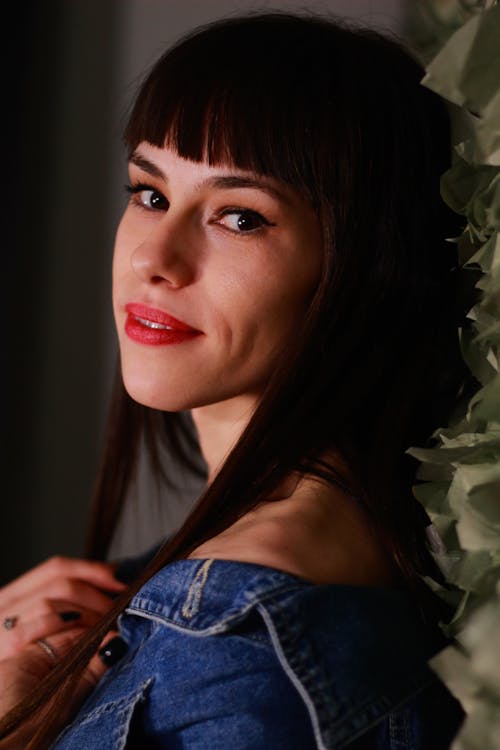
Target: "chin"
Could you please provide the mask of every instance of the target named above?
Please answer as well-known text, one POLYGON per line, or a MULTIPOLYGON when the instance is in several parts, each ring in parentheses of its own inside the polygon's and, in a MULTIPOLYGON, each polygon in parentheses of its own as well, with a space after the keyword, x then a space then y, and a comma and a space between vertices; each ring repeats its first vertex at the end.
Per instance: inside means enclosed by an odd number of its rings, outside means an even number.
POLYGON ((183 378, 182 383, 172 381, 167 384, 164 378, 159 382, 153 378, 145 378, 143 374, 139 375, 125 371, 122 376, 125 389, 130 397, 139 404, 157 410, 169 412, 178 412, 185 411, 226 400, 229 396, 218 389, 214 390, 207 388, 207 383, 187 383, 187 378, 183 378))
POLYGON ((138 379, 124 375, 123 379, 124 387, 129 396, 136 402, 144 406, 157 410, 173 412, 184 411, 190 409, 192 405, 192 400, 187 393, 181 391, 177 388, 173 387, 166 391, 164 382, 159 388, 157 383, 138 379))

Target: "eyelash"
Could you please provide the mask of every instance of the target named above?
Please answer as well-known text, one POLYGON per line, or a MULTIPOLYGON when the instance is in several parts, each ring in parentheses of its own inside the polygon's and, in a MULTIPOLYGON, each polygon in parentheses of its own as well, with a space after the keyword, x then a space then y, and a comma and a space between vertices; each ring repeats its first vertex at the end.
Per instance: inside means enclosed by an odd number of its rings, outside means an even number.
POLYGON ((251 229, 247 229, 246 231, 238 231, 222 225, 221 226, 228 231, 232 232, 233 234, 248 235, 262 230, 266 227, 271 227, 276 225, 271 222, 258 212, 253 210, 240 207, 227 207, 218 214, 217 219, 220 219, 225 216, 236 215, 245 215, 250 216, 253 220, 257 219, 259 225, 251 229))
MULTIPOLYGON (((247 208, 232 206, 224 209, 218 213, 217 219, 230 215, 241 214, 249 215, 253 218, 258 220, 259 226, 249 230, 240 232, 221 225, 225 229, 235 234, 251 234, 267 227, 275 226, 275 224, 258 212, 247 208)), ((125 185, 126 192, 132 196, 132 201, 137 207, 149 212, 165 210, 164 208, 147 207, 137 196, 142 192, 147 191, 155 193, 166 201, 168 209, 168 202, 160 191, 149 185, 142 183, 130 184, 125 185)))
POLYGON ((142 183, 135 183, 131 184, 126 184, 125 187, 126 192, 131 195, 132 201, 136 206, 143 209, 149 211, 162 210, 160 209, 149 208, 143 204, 139 197, 136 197, 142 192, 148 191, 156 194, 160 196, 168 203, 160 191, 149 185, 142 183))

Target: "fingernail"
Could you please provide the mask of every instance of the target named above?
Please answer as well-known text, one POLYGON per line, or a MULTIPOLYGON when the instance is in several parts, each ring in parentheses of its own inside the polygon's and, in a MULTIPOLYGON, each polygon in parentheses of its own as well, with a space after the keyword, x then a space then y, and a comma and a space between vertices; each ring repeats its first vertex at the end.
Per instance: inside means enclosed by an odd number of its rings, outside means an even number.
POLYGON ((59 613, 59 617, 65 622, 67 622, 77 620, 81 618, 81 613, 77 611, 65 611, 59 613))
POLYGON ((99 650, 98 655, 102 661, 107 666, 112 666, 124 656, 128 649, 126 642, 119 636, 115 636, 99 650))

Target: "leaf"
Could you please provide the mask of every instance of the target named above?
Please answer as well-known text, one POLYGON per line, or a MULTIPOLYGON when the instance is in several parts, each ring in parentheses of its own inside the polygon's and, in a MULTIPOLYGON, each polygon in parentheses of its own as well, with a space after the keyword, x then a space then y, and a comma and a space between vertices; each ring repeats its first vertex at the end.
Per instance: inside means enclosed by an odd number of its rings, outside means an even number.
POLYGON ((496 167, 488 165, 475 166, 470 164, 458 157, 454 164, 443 176, 441 180, 441 192, 445 201, 455 212, 465 215, 468 221, 468 227, 481 242, 485 242, 496 232, 500 232, 500 171, 496 167))
POLYGON ((452 745, 452 750, 500 750, 500 672, 498 668, 500 661, 500 599, 497 591, 489 603, 476 612, 465 625, 459 638, 463 651, 452 645, 442 651, 430 661, 431 668, 436 672, 462 704, 466 712, 466 717, 459 733, 452 745))
MULTIPOLYGON (((452 125, 451 146, 452 166, 441 178, 442 199, 465 221, 462 235, 456 239, 459 265, 458 301, 464 306, 458 333, 463 358, 476 380, 476 390, 467 403, 460 401, 449 425, 436 428, 432 436, 433 447, 413 447, 407 452, 420 462, 414 493, 433 521, 429 536, 431 553, 445 578, 445 584, 427 579, 429 586, 454 608, 450 622, 441 624, 444 633, 455 638, 458 645, 447 648, 430 663, 466 709, 468 715, 453 743, 452 750, 500 750, 500 84, 500 5, 493 0, 461 2, 463 24, 457 30, 453 28, 460 14, 456 11, 446 21, 439 38, 447 40, 427 67, 422 83, 446 99, 452 125)), ((431 37, 437 40, 436 23, 443 0, 424 0, 425 9, 433 8, 431 37)))

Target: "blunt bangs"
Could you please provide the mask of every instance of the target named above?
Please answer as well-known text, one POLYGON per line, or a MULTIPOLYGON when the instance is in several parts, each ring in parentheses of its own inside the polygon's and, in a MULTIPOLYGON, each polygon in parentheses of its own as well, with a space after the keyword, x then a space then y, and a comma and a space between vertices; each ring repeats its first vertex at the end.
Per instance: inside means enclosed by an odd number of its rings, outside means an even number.
MULTIPOLYGON (((318 212, 335 216, 337 230, 348 222, 350 209, 340 209, 348 195, 358 213, 371 211, 381 198, 379 184, 391 180, 409 195, 421 177, 422 153, 413 163, 411 150, 403 172, 395 145, 405 131, 410 144, 414 141, 416 155, 425 125, 422 121, 422 97, 429 97, 420 85, 422 69, 395 40, 389 41, 377 32, 336 17, 317 17, 313 13, 293 14, 268 12, 208 23, 185 36, 159 59, 144 81, 123 135, 130 154, 142 140, 158 147, 169 146, 186 159, 230 166, 273 177, 297 190, 318 212), (369 192, 369 205, 364 205, 369 192)), ((378 205, 379 216, 386 214, 386 206, 378 205)))
POLYGON ((168 145, 184 158, 195 161, 207 160, 211 164, 223 164, 273 177, 294 187, 315 206, 320 202, 326 154, 318 170, 322 142, 331 144, 332 123, 328 121, 333 107, 325 106, 327 100, 333 101, 332 90, 335 86, 335 53, 333 36, 342 32, 318 20, 314 22, 316 34, 311 33, 311 18, 305 26, 302 18, 268 14, 225 22, 222 28, 217 28, 217 22, 202 28, 184 38, 164 55, 151 71, 137 100, 125 132, 125 142, 131 153, 142 140, 159 147, 168 145), (326 34, 330 37, 328 60, 324 60, 326 44, 316 42, 326 34), (212 29, 208 35, 203 33, 203 28, 212 29))

